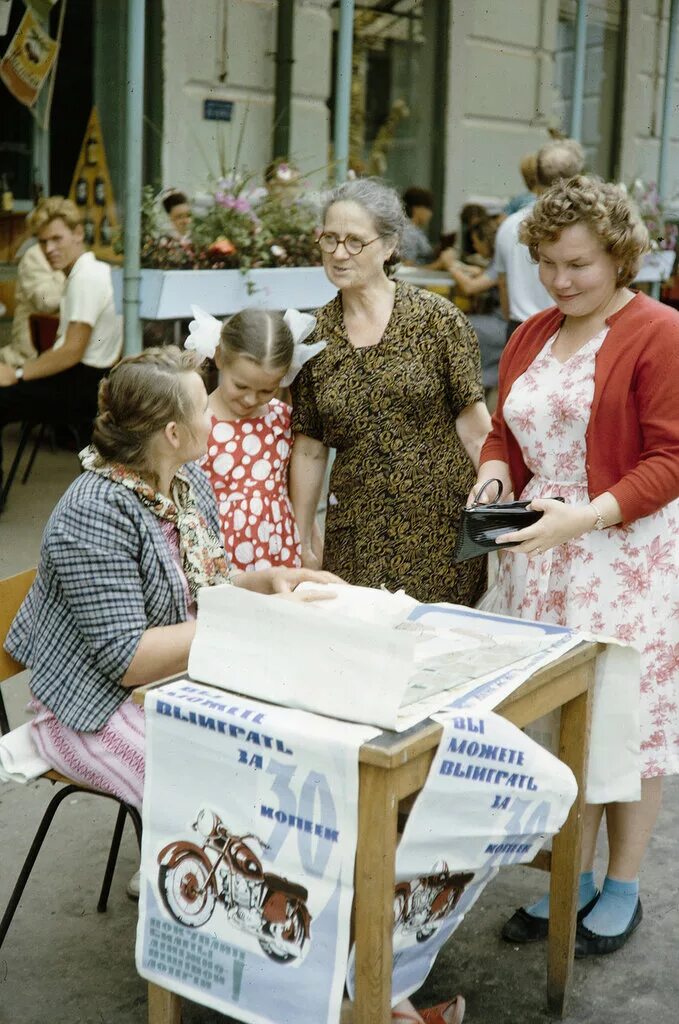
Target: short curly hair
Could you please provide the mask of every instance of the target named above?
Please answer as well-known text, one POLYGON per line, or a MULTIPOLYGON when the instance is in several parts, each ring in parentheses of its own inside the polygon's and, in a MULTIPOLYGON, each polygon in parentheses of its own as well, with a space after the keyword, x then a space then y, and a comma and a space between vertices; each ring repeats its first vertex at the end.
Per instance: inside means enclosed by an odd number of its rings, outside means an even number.
POLYGON ((540 243, 555 241, 565 228, 581 223, 590 228, 598 238, 604 250, 610 254, 619 266, 618 281, 620 286, 625 287, 635 279, 642 257, 650 248, 649 235, 636 206, 622 187, 591 176, 580 175, 554 184, 539 197, 530 213, 524 219, 520 227, 519 240, 528 247, 532 259, 538 263, 540 243))

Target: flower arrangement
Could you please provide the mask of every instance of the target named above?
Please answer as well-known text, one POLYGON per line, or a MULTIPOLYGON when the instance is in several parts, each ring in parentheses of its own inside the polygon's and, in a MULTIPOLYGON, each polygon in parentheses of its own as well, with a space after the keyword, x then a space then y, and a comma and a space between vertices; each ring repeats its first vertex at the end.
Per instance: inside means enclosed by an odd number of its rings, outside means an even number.
POLYGON ((672 251, 676 250, 679 234, 679 225, 673 220, 669 219, 666 206, 661 200, 655 183, 646 183, 641 179, 636 179, 628 192, 636 203, 642 218, 649 232, 652 250, 668 250, 672 251))
POLYGON ((142 206, 142 231, 141 262, 143 267, 159 269, 240 269, 244 271, 255 268, 313 266, 322 263, 316 243, 317 204, 312 199, 308 184, 294 167, 280 160, 268 168, 265 184, 257 185, 253 176, 233 173, 216 179, 208 189, 196 195, 192 203, 192 222, 189 242, 173 237, 162 224, 158 194, 148 186, 144 191, 142 206))

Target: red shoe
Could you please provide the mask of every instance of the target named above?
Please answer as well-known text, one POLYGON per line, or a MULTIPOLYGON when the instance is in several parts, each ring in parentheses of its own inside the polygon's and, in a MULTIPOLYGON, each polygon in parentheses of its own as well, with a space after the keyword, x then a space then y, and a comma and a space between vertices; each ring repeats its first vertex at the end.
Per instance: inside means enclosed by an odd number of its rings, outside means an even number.
MULTIPOLYGON (((465 1011, 465 1001, 462 995, 457 995, 452 1001, 438 1004, 432 1007, 419 1010, 419 1018, 427 1024, 462 1024, 465 1011), (447 1018, 443 1015, 452 1009, 454 1010, 453 1016, 447 1018)), ((410 1022, 414 1024, 419 1024, 418 1017, 411 1014, 395 1011, 392 1015, 392 1020, 400 1020, 410 1022)))

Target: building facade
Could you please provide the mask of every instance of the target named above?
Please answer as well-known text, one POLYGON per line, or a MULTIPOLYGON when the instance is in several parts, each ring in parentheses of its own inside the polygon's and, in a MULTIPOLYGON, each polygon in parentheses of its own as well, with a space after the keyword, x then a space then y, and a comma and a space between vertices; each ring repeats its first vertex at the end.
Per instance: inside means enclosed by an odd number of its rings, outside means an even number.
MULTIPOLYGON (((438 226, 454 229, 460 206, 476 195, 503 199, 523 189, 518 170, 519 158, 547 141, 549 128, 569 132, 576 0, 363 0, 356 4, 351 95, 350 162, 359 173, 380 173, 400 188, 415 184, 433 188, 438 200, 438 226)), ((210 178, 235 168, 247 173, 260 174, 274 156, 286 156, 319 183, 332 174, 333 111, 336 104, 335 65, 340 0, 295 0, 289 4, 292 33, 291 53, 281 54, 278 0, 147 0, 144 174, 147 183, 197 192, 210 178), (274 136, 282 105, 276 89, 278 66, 291 58, 288 153, 275 153, 274 136)), ((118 207, 124 198, 125 19, 126 3, 108 0, 69 0, 51 127, 44 135, 1 85, 4 116, 0 130, 0 174, 7 174, 17 200, 29 205, 35 183, 66 190, 92 102, 98 106, 118 207)), ((670 0, 589 0, 582 140, 590 168, 608 178, 656 180, 670 0)), ((671 159, 670 196, 679 192, 679 161, 671 159)), ((679 155, 679 114, 672 133, 672 155, 679 155)), ((15 0, 15 21, 22 9, 21 0, 15 0)))

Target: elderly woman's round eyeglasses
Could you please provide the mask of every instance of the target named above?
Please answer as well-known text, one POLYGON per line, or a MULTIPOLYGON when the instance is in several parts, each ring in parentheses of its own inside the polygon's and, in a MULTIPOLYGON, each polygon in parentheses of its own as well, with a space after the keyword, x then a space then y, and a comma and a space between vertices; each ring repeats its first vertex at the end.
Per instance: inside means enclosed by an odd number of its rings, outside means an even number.
POLYGON ((328 254, 334 253, 340 244, 343 244, 347 253, 352 256, 359 255, 365 247, 386 236, 381 234, 370 240, 365 242, 357 236, 351 234, 341 238, 332 233, 322 233, 318 239, 318 244, 322 251, 328 254))

